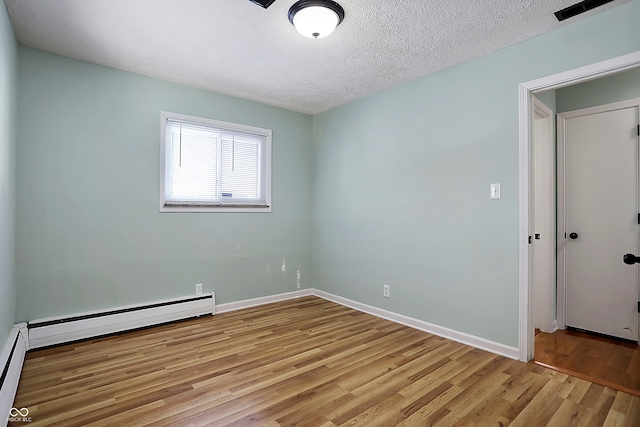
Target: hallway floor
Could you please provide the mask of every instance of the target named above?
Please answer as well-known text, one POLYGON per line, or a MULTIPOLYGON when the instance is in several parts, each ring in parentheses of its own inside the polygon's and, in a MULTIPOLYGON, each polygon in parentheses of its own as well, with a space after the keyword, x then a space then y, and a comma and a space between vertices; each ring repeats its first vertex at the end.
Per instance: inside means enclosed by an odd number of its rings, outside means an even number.
POLYGON ((600 384, 621 391, 640 396, 640 347, 636 344, 582 332, 567 330, 559 330, 551 334, 536 331, 533 363, 600 384))

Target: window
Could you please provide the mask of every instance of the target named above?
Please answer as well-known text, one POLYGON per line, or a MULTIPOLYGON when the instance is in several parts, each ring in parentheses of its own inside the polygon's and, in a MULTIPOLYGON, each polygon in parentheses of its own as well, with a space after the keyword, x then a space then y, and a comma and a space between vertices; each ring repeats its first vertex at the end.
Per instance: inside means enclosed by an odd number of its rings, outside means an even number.
POLYGON ((271 212, 270 187, 271 130, 263 129, 172 113, 161 112, 160 212, 210 212, 214 211, 237 212, 271 212))

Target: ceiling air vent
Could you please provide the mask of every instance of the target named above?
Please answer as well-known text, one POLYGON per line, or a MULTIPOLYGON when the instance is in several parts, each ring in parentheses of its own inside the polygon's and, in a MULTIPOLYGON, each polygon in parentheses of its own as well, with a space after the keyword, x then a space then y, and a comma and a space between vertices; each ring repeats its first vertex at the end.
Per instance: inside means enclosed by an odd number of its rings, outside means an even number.
POLYGON ((274 3, 275 0, 248 0, 251 1, 253 3, 258 5, 266 9, 273 3, 274 3))
POLYGON ((585 0, 561 10, 554 13, 559 22, 569 18, 573 17, 603 5, 614 0, 585 0))

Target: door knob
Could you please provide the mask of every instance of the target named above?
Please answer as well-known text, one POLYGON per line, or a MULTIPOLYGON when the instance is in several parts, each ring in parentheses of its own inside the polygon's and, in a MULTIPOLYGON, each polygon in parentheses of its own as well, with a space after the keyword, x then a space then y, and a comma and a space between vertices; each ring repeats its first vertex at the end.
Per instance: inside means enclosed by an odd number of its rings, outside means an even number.
POLYGON ((640 257, 638 257, 632 254, 625 254, 623 257, 623 261, 625 264, 632 265, 636 263, 640 263, 640 257))
POLYGON ((580 236, 577 235, 579 234, 575 232, 571 232, 569 235, 570 238, 575 240, 576 239, 580 236))

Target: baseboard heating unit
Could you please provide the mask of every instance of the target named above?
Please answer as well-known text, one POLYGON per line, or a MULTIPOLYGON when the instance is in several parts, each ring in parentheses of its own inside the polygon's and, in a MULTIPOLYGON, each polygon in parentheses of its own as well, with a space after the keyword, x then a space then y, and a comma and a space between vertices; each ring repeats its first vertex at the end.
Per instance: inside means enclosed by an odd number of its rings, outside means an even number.
POLYGON ((14 326, 9 336, 3 351, 0 355, 0 419, 5 422, 13 403, 17 388, 26 352, 28 350, 27 327, 26 323, 21 323, 14 326))
POLYGON ((35 320, 28 322, 29 347, 32 349, 44 347, 136 329, 208 314, 215 314, 215 293, 205 294, 155 302, 121 307, 72 315, 35 320))

